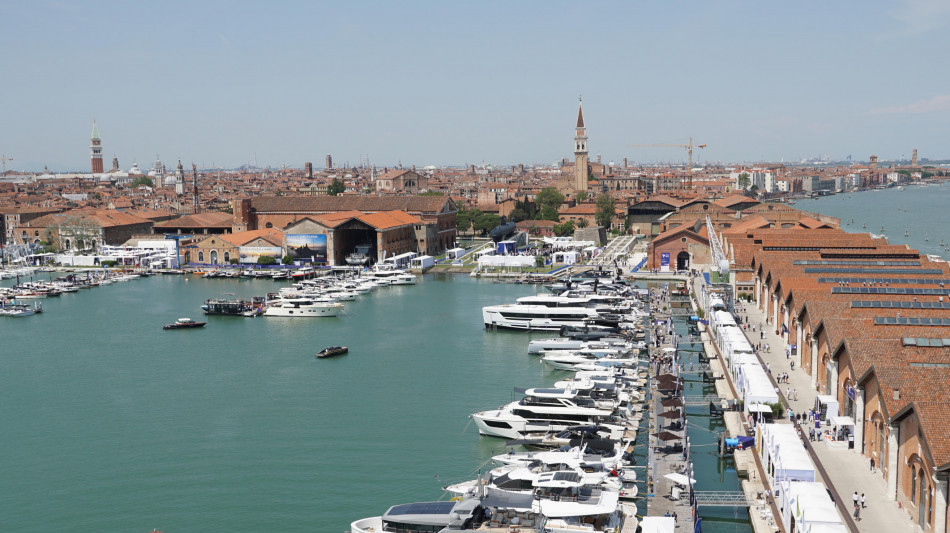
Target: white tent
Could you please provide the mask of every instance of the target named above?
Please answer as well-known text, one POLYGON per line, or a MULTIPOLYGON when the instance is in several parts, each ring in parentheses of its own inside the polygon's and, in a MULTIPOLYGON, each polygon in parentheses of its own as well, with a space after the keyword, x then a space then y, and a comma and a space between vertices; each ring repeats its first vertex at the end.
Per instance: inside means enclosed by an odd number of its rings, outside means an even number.
POLYGON ((535 266, 535 260, 534 256, 498 255, 483 255, 477 259, 480 267, 486 266, 497 267, 531 267, 535 266))
POLYGON ((734 365, 734 374, 737 386, 746 406, 758 403, 778 403, 778 396, 768 376, 762 366, 756 362, 738 365, 734 365))
POLYGON ((563 263, 566 265, 576 264, 579 261, 580 253, 575 251, 562 251, 560 252, 555 252, 553 255, 553 261, 556 263, 563 263))
POLYGON ((786 480, 812 482, 816 479, 815 468, 798 435, 796 427, 791 424, 761 424, 756 427, 757 440, 756 444, 758 452, 763 461, 763 465, 772 483, 780 482, 786 480))
POLYGON ((845 531, 842 520, 833 501, 822 483, 814 482, 784 481, 778 484, 780 489, 777 493, 777 502, 780 508, 783 522, 787 531, 791 531, 791 523, 794 518, 795 531, 828 532, 845 531))
POLYGON ((465 248, 454 248, 446 251, 446 257, 450 259, 457 259, 465 254, 465 248))
POLYGON ((670 517, 662 517, 646 516, 641 519, 639 525, 641 529, 642 533, 673 533, 676 528, 676 522, 674 518, 670 517))

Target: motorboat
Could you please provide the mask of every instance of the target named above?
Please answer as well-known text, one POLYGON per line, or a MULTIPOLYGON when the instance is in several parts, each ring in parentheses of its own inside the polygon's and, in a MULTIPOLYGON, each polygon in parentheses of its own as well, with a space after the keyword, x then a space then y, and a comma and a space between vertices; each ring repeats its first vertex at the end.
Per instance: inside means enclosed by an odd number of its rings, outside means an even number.
POLYGON ((205 326, 207 322, 197 322, 190 318, 179 318, 173 323, 164 325, 163 329, 167 330, 178 329, 187 329, 200 328, 205 326))
POLYGON ((356 266, 357 265, 364 265, 371 259, 370 252, 372 245, 370 244, 361 244, 356 246, 353 252, 347 255, 345 259, 348 264, 356 266))
POLYGON ((314 355, 318 358, 329 358, 348 353, 348 348, 345 346, 331 346, 321 350, 314 355))
POLYGON ((206 315, 231 316, 246 316, 247 311, 255 311, 263 306, 263 299, 257 298, 250 300, 235 298, 209 298, 201 307, 206 315))
MULTIPOLYGON (((510 403, 498 409, 488 410, 475 413, 471 415, 481 435, 513 439, 522 438, 526 433, 559 431, 572 426, 597 424, 615 422, 615 408, 601 404, 573 389, 545 388, 525 389, 525 397, 518 401, 510 403)), ((622 436, 622 425, 620 429, 622 436)))
POLYGON ((601 533, 621 531, 625 520, 634 520, 635 506, 620 506, 618 492, 581 487, 573 496, 571 483, 562 479, 543 480, 534 492, 510 492, 490 486, 487 473, 465 495, 452 501, 424 502, 396 505, 389 508, 383 515, 357 520, 351 523, 350 533, 381 533, 415 531, 486 531, 490 532, 543 531, 550 533, 601 533))
POLYGON ((332 302, 317 302, 310 298, 291 298, 277 301, 268 306, 262 315, 269 317, 336 317, 343 309, 343 304, 332 302))
POLYGON ((483 321, 486 328, 502 328, 526 330, 540 330, 557 331, 565 326, 582 327, 590 320, 597 319, 600 315, 595 309, 582 307, 550 307, 539 305, 503 304, 482 307, 483 321))

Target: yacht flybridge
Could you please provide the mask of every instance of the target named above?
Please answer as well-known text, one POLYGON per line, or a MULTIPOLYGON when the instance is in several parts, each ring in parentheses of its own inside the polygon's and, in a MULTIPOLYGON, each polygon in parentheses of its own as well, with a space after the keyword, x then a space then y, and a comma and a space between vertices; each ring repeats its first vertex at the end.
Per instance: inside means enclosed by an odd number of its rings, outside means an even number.
MULTIPOLYGON (((573 426, 617 422, 615 415, 616 403, 597 401, 575 389, 557 388, 537 388, 525 390, 525 397, 500 408, 478 412, 471 415, 480 433, 484 435, 513 439, 521 439, 525 434, 536 432, 558 431, 573 426)), ((622 427, 618 426, 618 431, 622 434, 622 427)))

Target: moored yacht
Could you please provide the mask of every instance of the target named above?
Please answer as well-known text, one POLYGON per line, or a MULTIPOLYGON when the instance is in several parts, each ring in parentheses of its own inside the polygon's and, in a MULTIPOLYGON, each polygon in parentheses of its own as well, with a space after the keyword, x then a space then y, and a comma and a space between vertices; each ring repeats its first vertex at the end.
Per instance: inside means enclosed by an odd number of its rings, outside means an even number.
POLYGON ((541 330, 556 331, 565 326, 581 327, 585 326, 587 321, 599 318, 598 312, 594 308, 576 307, 552 307, 533 305, 509 304, 482 307, 483 321, 487 329, 492 327, 527 330, 541 330))
MULTIPOLYGON (((548 388, 539 388, 525 390, 525 397, 500 408, 475 413, 471 415, 481 435, 515 439, 522 438, 525 433, 535 432, 558 431, 572 426, 615 422, 614 418, 615 408, 601 404, 575 390, 548 388)), ((623 426, 617 426, 618 431, 622 434, 623 426)))
POLYGON ((323 302, 317 302, 309 298, 291 298, 277 301, 270 305, 264 312, 264 316, 273 317, 336 317, 343 309, 343 305, 339 303, 323 302))

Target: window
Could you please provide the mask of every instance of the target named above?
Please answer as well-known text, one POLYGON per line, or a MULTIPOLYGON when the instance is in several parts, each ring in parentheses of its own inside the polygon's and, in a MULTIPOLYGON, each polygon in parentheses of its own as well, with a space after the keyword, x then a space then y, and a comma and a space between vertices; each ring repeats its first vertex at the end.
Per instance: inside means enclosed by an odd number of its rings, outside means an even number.
POLYGON ((230 253, 226 251, 223 255, 224 261, 224 262, 229 263, 230 261, 230 253))
POLYGON ((200 263, 204 262, 204 255, 203 251, 199 251, 198 254, 198 262, 200 263))
POLYGON ((273 228, 273 224, 271 222, 267 222, 265 225, 265 228, 273 228))

